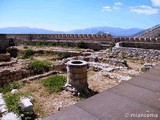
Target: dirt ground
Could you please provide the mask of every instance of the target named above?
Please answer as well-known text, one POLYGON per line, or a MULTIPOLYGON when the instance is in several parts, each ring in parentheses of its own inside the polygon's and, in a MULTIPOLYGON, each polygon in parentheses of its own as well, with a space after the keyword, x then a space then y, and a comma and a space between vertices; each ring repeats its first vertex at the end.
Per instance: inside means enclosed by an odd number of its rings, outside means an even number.
MULTIPOLYGON (((69 92, 64 90, 59 93, 53 93, 51 94, 47 92, 47 91, 41 84, 38 79, 38 81, 31 81, 26 83, 25 86, 20 89, 21 92, 25 92, 29 93, 33 96, 35 100, 34 109, 36 113, 39 117, 45 117, 55 113, 60 110, 62 110, 84 99, 74 96, 69 92)), ((103 91, 115 86, 116 85, 123 81, 121 81, 117 79, 112 79, 106 76, 104 76, 98 72, 100 71, 96 72, 91 69, 89 69, 88 72, 88 80, 89 88, 94 91, 99 92, 103 92, 103 91)), ((143 66, 139 63, 128 62, 129 66, 133 67, 134 70, 138 69, 141 66, 143 66)), ((125 74, 120 70, 115 70, 114 73, 117 73, 123 75, 125 74)))

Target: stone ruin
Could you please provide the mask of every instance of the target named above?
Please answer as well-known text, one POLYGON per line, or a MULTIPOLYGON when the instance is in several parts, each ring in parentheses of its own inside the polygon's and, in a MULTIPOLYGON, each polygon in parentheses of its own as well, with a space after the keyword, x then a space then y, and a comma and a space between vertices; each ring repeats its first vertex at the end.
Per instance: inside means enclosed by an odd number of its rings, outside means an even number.
POLYGON ((86 61, 78 60, 72 60, 70 61, 69 61, 66 63, 67 67, 67 82, 65 86, 66 89, 72 92, 74 92, 74 94, 84 92, 82 93, 86 93, 88 89, 87 77, 87 73, 88 63, 86 61))

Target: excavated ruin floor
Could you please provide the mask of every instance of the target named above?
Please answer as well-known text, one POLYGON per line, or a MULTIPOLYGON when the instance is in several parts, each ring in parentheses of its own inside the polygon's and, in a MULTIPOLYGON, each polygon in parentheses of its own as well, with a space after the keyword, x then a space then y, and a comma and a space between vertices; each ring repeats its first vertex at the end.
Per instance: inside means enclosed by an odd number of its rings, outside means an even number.
MULTIPOLYGON (((69 92, 64 90, 58 93, 55 93, 49 94, 39 81, 41 79, 34 81, 27 81, 23 87, 18 91, 27 93, 25 92, 31 93, 35 100, 34 108, 37 115, 42 118, 50 115, 57 112, 57 111, 62 110, 84 99, 84 98, 74 96, 69 92)), ((121 68, 117 68, 116 67, 112 65, 111 69, 107 69, 95 70, 95 68, 91 66, 88 70, 88 80, 89 88, 94 91, 97 92, 102 92, 112 87, 117 85, 122 82, 123 82, 122 78, 125 79, 131 78, 136 76, 142 73, 140 69, 143 65, 145 63, 157 64, 158 62, 145 61, 127 60, 127 63, 130 68, 131 69, 121 68), (113 68, 115 68, 117 69, 113 69, 113 68)), ((6 68, 4 69, 15 68, 19 68, 19 66, 22 66, 33 60, 46 60, 50 61, 54 63, 58 62, 57 57, 56 55, 33 55, 31 59, 23 60, 19 59, 18 62, 10 66, 0 67, 0 70, 6 68)), ((75 49, 58 47, 50 48, 46 47, 42 48, 33 47, 33 46, 26 47, 37 51, 41 50, 52 51, 54 50, 61 51, 77 52, 81 51, 81 53, 91 52, 90 53, 90 54, 102 57, 105 57, 106 50, 99 52, 94 52, 91 50, 75 49)), ((18 46, 17 48, 21 50, 24 50, 24 46, 18 46)), ((64 75, 66 76, 66 72, 64 75)))

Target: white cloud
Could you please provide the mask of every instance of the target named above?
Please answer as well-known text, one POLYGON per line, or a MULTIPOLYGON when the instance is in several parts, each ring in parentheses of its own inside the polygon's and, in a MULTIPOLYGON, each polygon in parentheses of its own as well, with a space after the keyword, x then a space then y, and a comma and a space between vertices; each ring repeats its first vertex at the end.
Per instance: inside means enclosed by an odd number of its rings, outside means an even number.
POLYGON ((114 3, 115 6, 120 6, 124 4, 120 2, 119 2, 114 3))
POLYGON ((105 12, 107 12, 112 11, 110 6, 104 6, 102 11, 105 12))
POLYGON ((120 7, 114 6, 113 5, 113 9, 117 10, 121 8, 120 7))
POLYGON ((135 12, 138 14, 143 14, 148 15, 157 14, 158 13, 158 9, 145 5, 141 5, 141 6, 132 7, 131 6, 130 11, 135 12))
POLYGON ((117 3, 114 3, 113 9, 117 9, 116 10, 120 9, 120 5, 121 6, 124 4, 120 2, 115 2, 117 3))
POLYGON ((160 0, 151 0, 153 5, 156 6, 160 6, 160 0))

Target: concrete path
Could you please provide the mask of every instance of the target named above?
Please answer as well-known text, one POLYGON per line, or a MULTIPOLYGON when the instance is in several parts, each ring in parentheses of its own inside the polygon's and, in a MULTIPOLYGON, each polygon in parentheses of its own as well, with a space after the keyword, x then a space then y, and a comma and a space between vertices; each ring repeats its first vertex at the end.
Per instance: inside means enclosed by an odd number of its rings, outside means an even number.
POLYGON ((159 66, 155 66, 154 68, 143 74, 139 76, 128 81, 122 83, 112 88, 101 93, 90 98, 80 102, 68 108, 50 116, 46 118, 43 119, 46 120, 160 120, 160 64, 159 66))

